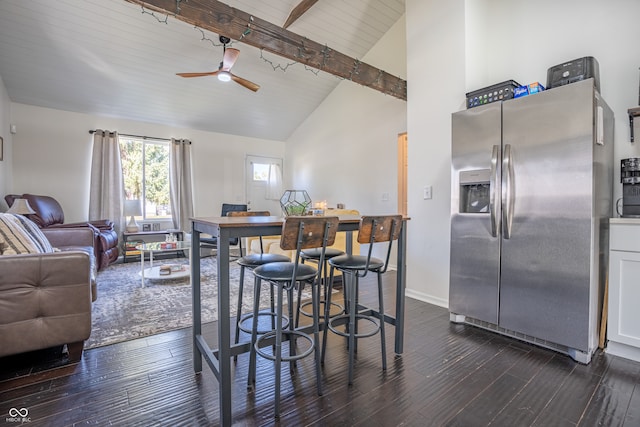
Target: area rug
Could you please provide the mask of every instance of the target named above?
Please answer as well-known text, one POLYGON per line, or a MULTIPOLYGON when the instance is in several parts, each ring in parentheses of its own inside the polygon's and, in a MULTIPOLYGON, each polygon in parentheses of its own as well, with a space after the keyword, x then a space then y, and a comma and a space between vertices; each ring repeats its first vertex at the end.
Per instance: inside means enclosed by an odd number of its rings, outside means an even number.
MULTIPOLYGON (((92 307, 92 329, 90 338, 85 342, 85 349, 93 348, 192 326, 192 311, 191 288, 188 278, 178 279, 152 280, 145 278, 145 288, 141 287, 140 263, 113 264, 99 273, 97 278, 98 296, 92 307)), ((217 320, 217 271, 215 258, 202 258, 201 264, 202 308, 202 321, 206 323, 217 320)), ((231 315, 235 317, 240 268, 234 261, 230 265, 230 286, 231 315)), ((245 275, 245 287, 243 299, 243 313, 252 311, 254 276, 249 271, 245 275)), ((168 259, 155 263, 188 264, 187 258, 168 259)), ((262 292, 261 308, 269 305, 269 292, 262 292)), ((306 290, 303 294, 303 300, 311 297, 306 290)))

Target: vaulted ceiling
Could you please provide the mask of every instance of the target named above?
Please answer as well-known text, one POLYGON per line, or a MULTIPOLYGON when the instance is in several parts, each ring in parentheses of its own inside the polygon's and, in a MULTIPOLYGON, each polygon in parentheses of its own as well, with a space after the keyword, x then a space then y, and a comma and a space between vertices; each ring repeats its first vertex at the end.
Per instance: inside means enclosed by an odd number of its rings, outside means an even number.
MULTIPOLYGON (((221 82, 215 77, 181 78, 175 73, 216 71, 223 56, 219 34, 158 11, 154 6, 121 0, 0 0, 0 74, 10 98, 13 102, 71 111, 265 139, 285 140, 343 79, 263 49, 233 39, 228 46, 241 51, 231 71, 236 75, 261 86, 257 93, 233 82, 221 82)), ((318 0, 287 27, 288 31, 354 59, 354 69, 358 68, 358 62, 404 13, 404 0, 318 0)), ((281 27, 301 0, 221 0, 225 4, 259 19, 281 27)), ((208 0, 183 0, 176 2, 164 2, 174 6, 195 6, 206 4, 208 0)), ((381 70, 401 80, 400 70, 381 70)))

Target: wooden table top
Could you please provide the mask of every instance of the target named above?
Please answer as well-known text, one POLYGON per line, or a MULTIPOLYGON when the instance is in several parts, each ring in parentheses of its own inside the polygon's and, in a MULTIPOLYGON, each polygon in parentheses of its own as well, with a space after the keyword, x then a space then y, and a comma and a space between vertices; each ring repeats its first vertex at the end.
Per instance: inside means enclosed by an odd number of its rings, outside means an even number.
MULTIPOLYGON (((238 216, 236 217, 194 217, 189 219, 193 222, 212 225, 216 225, 222 228, 227 228, 251 226, 281 226, 284 221, 284 217, 276 216, 238 216)), ((341 224, 355 223, 359 223, 362 216, 354 215, 341 215, 337 217, 339 218, 341 224)))

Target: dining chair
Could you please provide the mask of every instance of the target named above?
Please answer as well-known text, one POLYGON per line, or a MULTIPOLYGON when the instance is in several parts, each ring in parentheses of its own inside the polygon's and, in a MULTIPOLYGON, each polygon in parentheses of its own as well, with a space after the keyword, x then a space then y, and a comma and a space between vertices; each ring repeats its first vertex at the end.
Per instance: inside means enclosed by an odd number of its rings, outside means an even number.
POLYGON ((339 221, 338 217, 289 216, 284 219, 280 243, 282 250, 295 250, 295 256, 292 262, 275 262, 262 265, 253 270, 255 278, 254 291, 253 326, 250 353, 248 384, 249 388, 254 387, 256 378, 256 354, 275 362, 275 416, 280 417, 281 362, 290 362, 292 373, 296 361, 314 353, 317 389, 318 396, 322 394, 319 336, 319 282, 324 262, 324 254, 327 246, 334 244, 339 221), (276 319, 282 317, 285 292, 287 295, 289 319, 293 319, 294 291, 298 282, 305 282, 311 284, 313 329, 313 337, 303 331, 295 329, 293 320, 284 330, 281 322, 276 322, 275 329, 258 337, 259 291, 263 280, 268 282, 276 291, 276 319), (320 248, 320 257, 318 267, 302 263, 301 251, 312 248, 320 248), (297 354, 297 340, 301 338, 308 343, 308 347, 297 354), (283 342, 287 337, 289 344, 289 355, 283 355, 283 342), (273 345, 273 340, 276 344, 268 350, 268 346, 273 345))
MULTIPOLYGON (((221 216, 224 217, 229 216, 230 213, 237 212, 248 212, 248 205, 244 204, 237 204, 223 203, 221 209, 221 216)), ((218 245, 217 238, 212 236, 213 237, 201 237, 200 242, 200 247, 208 249, 217 249, 218 245)), ((243 254, 242 241, 239 237, 234 237, 229 239, 229 245, 238 247, 240 258, 243 254)))
POLYGON ((321 361, 324 362, 326 351, 328 330, 348 339, 349 362, 348 369, 348 383, 352 385, 356 346, 356 339, 365 338, 380 333, 381 342, 382 368, 386 371, 386 353, 384 307, 382 276, 387 270, 393 244, 399 237, 402 225, 402 215, 387 215, 385 216, 362 216, 360 223, 357 241, 361 244, 369 244, 367 255, 359 255, 347 254, 334 257, 328 261, 331 268, 328 291, 326 295, 327 301, 325 305, 325 320, 321 361), (378 297, 378 313, 369 315, 359 311, 360 307, 358 303, 359 281, 370 272, 375 273, 377 277, 378 297), (342 272, 343 278, 343 285, 346 299, 345 304, 346 313, 329 319, 329 312, 333 278, 335 270, 342 272), (386 258, 382 260, 372 256, 373 247, 384 242, 388 243, 386 258), (365 320, 375 325, 361 333, 358 329, 358 320, 365 320), (338 329, 339 325, 347 324, 345 330, 338 329))
MULTIPOLYGON (((240 272, 236 318, 235 339, 234 344, 239 343, 240 331, 251 334, 252 330, 252 326, 243 326, 247 321, 253 318, 253 313, 242 314, 244 283, 245 273, 246 269, 252 270, 259 266, 272 262, 289 262, 292 260, 285 255, 277 254, 264 253, 262 236, 259 236, 260 246, 260 253, 245 255, 236 260, 240 267, 240 272)), ((271 318, 271 328, 257 331, 260 335, 274 329, 276 319, 274 309, 274 297, 273 288, 271 288, 271 311, 261 311, 258 316, 266 316, 271 318)), ((270 216, 270 211, 231 211, 226 215, 230 217, 265 216, 270 216)), ((281 319, 281 321, 289 322, 289 319, 281 319)), ((237 354, 233 359, 237 362, 237 354)))

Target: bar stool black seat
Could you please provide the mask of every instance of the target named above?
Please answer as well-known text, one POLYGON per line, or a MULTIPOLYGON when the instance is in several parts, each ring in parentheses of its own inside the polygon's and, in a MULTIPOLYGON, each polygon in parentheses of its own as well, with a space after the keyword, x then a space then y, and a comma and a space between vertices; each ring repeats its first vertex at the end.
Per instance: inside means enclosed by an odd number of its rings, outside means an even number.
MULTIPOLYGON (((251 334, 252 330, 251 326, 245 325, 246 321, 253 317, 253 313, 242 314, 244 285, 245 269, 252 270, 259 266, 272 262, 291 262, 290 258, 281 254, 274 254, 264 253, 262 236, 259 237, 260 247, 260 253, 256 254, 248 254, 243 256, 236 260, 240 267, 240 272, 236 318, 235 339, 234 344, 239 343, 240 331, 251 334)), ((271 330, 275 329, 275 312, 274 295, 272 289, 271 294, 271 311, 263 311, 259 312, 258 316, 271 318, 271 328, 259 330, 258 333, 263 334, 271 330)), ((270 211, 231 211, 226 215, 231 217, 244 216, 270 216, 270 211)), ((289 319, 285 317, 280 320, 286 325, 288 325, 289 319)), ((237 356, 234 356, 234 360, 237 361, 237 356)))
POLYGON ((348 338, 349 361, 348 376, 348 384, 353 384, 353 372, 355 359, 356 339, 368 337, 380 333, 383 370, 386 370, 386 348, 384 324, 384 305, 382 281, 382 275, 387 270, 393 242, 399 238, 402 224, 402 215, 389 215, 385 216, 362 216, 358 234, 358 243, 363 244, 369 244, 367 255, 353 255, 347 254, 334 257, 328 260, 331 269, 325 314, 325 322, 322 353, 322 362, 325 356, 327 341, 327 330, 348 338), (366 276, 368 272, 376 273, 377 277, 379 309, 377 313, 370 310, 361 310, 358 300, 359 288, 359 279, 366 276), (345 293, 345 301, 346 314, 329 318, 328 311, 331 301, 332 279, 336 269, 343 273, 343 289, 345 293), (371 256, 375 244, 388 241, 388 246, 385 261, 371 256), (375 326, 362 332, 358 331, 358 320, 366 320, 375 326), (345 331, 338 329, 338 326, 346 323, 347 327, 345 331))
POLYGON ((296 250, 294 262, 278 262, 261 265, 253 270, 255 278, 254 291, 253 327, 250 354, 248 385, 251 389, 255 383, 256 371, 256 354, 275 362, 275 416, 278 418, 280 411, 281 362, 292 362, 292 369, 294 362, 314 353, 317 389, 318 395, 322 395, 319 336, 319 281, 324 263, 324 253, 327 245, 333 245, 339 222, 338 217, 292 216, 285 218, 281 236, 280 247, 284 250, 296 250), (313 320, 313 337, 303 331, 295 329, 291 320, 286 331, 280 322, 276 322, 275 329, 258 337, 257 325, 259 305, 259 292, 262 280, 268 281, 276 290, 277 299, 276 306, 276 319, 281 318, 283 314, 283 294, 287 293, 289 317, 291 319, 293 315, 294 298, 293 293, 297 283, 302 282, 311 284, 313 320), (319 268, 301 262, 301 250, 320 247, 319 268), (296 341, 300 338, 308 342, 308 347, 300 353, 296 352, 296 341), (289 355, 283 355, 282 346, 285 336, 289 342, 289 355), (273 345, 268 349, 264 348, 273 345))

